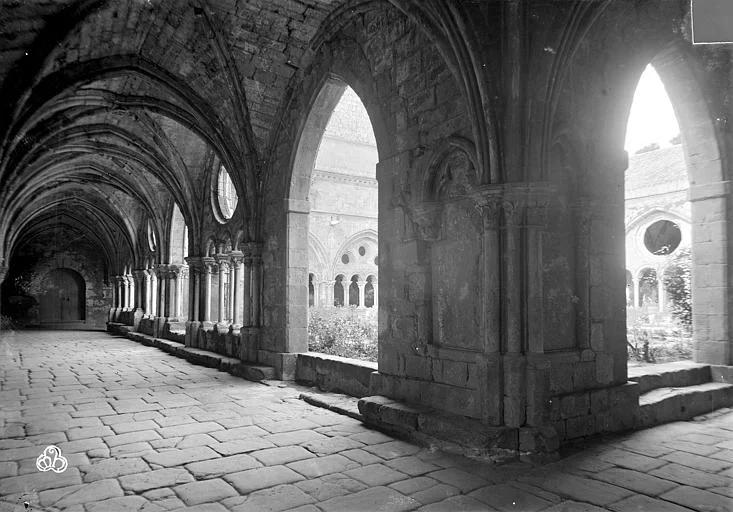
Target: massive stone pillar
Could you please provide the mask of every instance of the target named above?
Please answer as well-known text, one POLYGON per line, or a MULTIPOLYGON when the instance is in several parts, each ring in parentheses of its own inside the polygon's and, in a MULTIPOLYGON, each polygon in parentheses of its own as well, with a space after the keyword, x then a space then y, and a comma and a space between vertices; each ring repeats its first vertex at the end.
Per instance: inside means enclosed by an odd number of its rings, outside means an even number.
POLYGON ((373 292, 373 308, 378 309, 379 304, 378 297, 378 281, 376 277, 375 276, 372 280, 373 292))
POLYGON ((251 254, 245 254, 243 260, 244 264, 243 269, 243 326, 252 326, 252 288, 251 284, 252 278, 252 259, 251 254))
POLYGON ((252 325, 258 328, 261 324, 261 310, 262 278, 262 265, 261 246, 257 246, 257 253, 253 253, 252 264, 252 325))

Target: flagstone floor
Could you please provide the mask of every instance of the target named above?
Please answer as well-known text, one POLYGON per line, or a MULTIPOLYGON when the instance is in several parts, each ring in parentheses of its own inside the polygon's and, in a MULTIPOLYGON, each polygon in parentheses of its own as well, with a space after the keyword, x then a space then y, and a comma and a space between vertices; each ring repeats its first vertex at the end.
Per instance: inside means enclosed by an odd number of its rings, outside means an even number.
POLYGON ((28 510, 91 512, 188 510, 193 511, 298 511, 302 512, 389 511, 597 511, 733 511, 733 410, 723 410, 696 421, 674 423, 593 443, 558 462, 542 466, 517 463, 494 466, 416 446, 369 429, 356 420, 309 405, 297 398, 304 388, 296 385, 267 386, 193 364, 158 350, 100 332, 20 331, 0 333, 0 512, 28 510), (49 445, 56 445, 67 462, 65 471, 63 460, 48 452, 41 472, 36 461, 49 445))

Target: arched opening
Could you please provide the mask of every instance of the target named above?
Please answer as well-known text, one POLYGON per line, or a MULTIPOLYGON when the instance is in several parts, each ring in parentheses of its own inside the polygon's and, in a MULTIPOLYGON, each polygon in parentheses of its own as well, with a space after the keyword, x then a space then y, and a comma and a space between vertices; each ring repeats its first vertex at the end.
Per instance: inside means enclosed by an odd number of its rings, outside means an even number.
MULTIPOLYGON (((300 275, 308 275, 308 286, 298 293, 296 286, 289 286, 289 325, 296 326, 307 318, 301 318, 303 310, 310 310, 307 316, 308 350, 317 350, 315 340, 337 334, 345 322, 353 322, 359 332, 373 333, 367 340, 351 340, 351 344, 360 343, 376 345, 377 314, 366 315, 364 296, 367 283, 360 280, 358 272, 376 276, 378 270, 376 265, 378 217, 378 187, 376 177, 376 166, 379 160, 375 138, 369 114, 357 94, 341 80, 329 79, 318 95, 302 131, 294 166, 288 215, 289 221, 288 232, 289 246, 295 250, 307 236, 308 252, 289 250, 288 276, 297 276, 296 267, 305 267, 300 275), (314 282, 314 275, 335 276, 333 281, 314 282), (351 306, 349 311, 332 308, 334 307, 351 306), (299 197, 305 198, 300 204, 294 200, 299 197), (308 261, 302 261, 304 254, 308 261)), ((349 344, 334 342, 332 354, 348 357, 359 357, 356 353, 337 349, 349 344)), ((291 328, 288 335, 292 351, 300 333, 291 328)))
POLYGON ((86 321, 86 284, 84 278, 76 271, 66 268, 57 268, 46 274, 43 279, 41 288, 43 292, 39 297, 39 316, 41 324, 64 323, 86 321))
POLYGON ((315 297, 314 278, 314 274, 310 273, 309 276, 309 281, 308 285, 309 293, 309 307, 313 307, 315 304, 315 297))
POLYGON ((375 304, 375 290, 374 286, 376 282, 375 276, 369 275, 365 286, 364 299, 364 306, 368 308, 373 308, 375 304))
POLYGON ((637 292, 627 310, 627 329, 645 329, 652 333, 648 338, 661 340, 658 347, 652 347, 661 355, 668 351, 663 341, 672 337, 681 349, 666 357, 656 357, 657 362, 681 359, 694 354, 696 360, 725 364, 730 361, 729 340, 718 339, 727 336, 727 302, 724 298, 727 281, 724 265, 710 264, 715 261, 726 261, 727 244, 725 240, 726 196, 717 192, 722 175, 715 131, 710 113, 682 51, 672 47, 654 58, 641 75, 628 120, 626 141, 629 163, 625 178, 626 268, 652 267, 635 276, 631 289, 637 292), (674 302, 668 293, 670 278, 675 292, 674 302), (665 269, 684 269, 671 278, 665 269), (712 305, 696 311, 695 302, 712 305), (695 273, 706 274, 706 279, 695 279, 695 273), (711 232, 710 219, 716 227, 711 232))

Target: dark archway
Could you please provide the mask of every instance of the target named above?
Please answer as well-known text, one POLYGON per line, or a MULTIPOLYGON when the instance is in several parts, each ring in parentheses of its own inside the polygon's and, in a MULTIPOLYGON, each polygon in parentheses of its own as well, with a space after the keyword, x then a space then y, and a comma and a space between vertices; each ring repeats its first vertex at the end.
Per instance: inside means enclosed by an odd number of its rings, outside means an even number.
POLYGON ((39 315, 41 324, 86 321, 86 284, 83 277, 76 271, 66 268, 58 268, 51 271, 43 278, 42 285, 43 292, 39 298, 39 315))

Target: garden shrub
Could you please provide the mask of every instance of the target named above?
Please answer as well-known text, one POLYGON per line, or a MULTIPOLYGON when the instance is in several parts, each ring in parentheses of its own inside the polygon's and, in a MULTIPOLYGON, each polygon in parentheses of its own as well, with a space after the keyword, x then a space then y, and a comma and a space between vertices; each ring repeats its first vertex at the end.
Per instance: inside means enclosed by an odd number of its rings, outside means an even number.
POLYGON ((375 362, 377 358, 377 326, 376 311, 366 310, 359 310, 354 306, 349 307, 327 308, 310 308, 309 313, 308 331, 309 337, 309 350, 326 354, 375 362))

